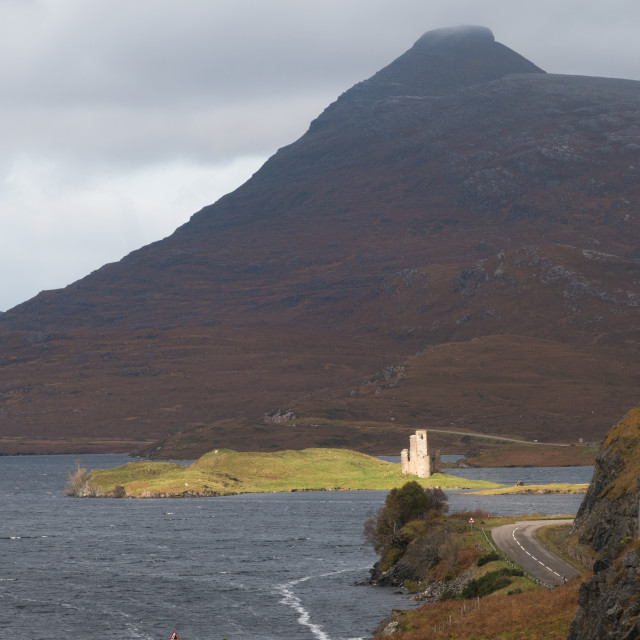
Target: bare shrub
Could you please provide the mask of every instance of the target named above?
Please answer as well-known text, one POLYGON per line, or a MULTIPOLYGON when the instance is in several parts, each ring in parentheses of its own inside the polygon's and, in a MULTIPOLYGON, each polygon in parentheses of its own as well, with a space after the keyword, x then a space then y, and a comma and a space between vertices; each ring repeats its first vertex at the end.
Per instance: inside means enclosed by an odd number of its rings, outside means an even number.
POLYGON ((82 496, 86 487, 87 481, 90 473, 87 469, 80 466, 81 462, 79 459, 75 461, 75 468, 69 471, 67 483, 63 492, 67 495, 78 497, 82 496))
POLYGON ((125 498, 126 496, 126 491, 124 486, 122 485, 116 485, 112 491, 111 496, 115 498, 125 498))
POLYGON ((446 573, 453 575, 455 575, 459 559, 461 547, 456 535, 448 535, 440 546, 438 552, 446 573))

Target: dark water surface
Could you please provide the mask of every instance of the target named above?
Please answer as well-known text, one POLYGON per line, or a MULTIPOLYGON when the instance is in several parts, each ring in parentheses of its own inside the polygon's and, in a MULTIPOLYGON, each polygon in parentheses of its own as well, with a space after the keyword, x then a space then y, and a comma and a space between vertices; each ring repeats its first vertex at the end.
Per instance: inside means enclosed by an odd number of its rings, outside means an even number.
MULTIPOLYGON (((369 512, 382 506, 386 491, 256 494, 222 498, 142 500, 79 500, 62 495, 67 474, 77 456, 0 457, 0 630, 12 640, 127 638, 167 640, 175 628, 182 640, 340 639, 369 637, 377 622, 395 608, 415 606, 406 597, 389 589, 354 585, 367 579, 376 555, 362 541, 362 526, 369 512)), ((576 513, 582 496, 481 497, 451 494, 451 510, 481 508, 497 514, 542 513, 576 513)), ((537 470, 538 482, 589 482, 591 468, 571 468, 567 470, 537 470)), ((127 461, 125 456, 82 456, 82 465, 92 468, 113 466, 127 461)), ((535 475, 535 470, 456 470, 457 475, 486 472, 486 476, 515 473, 517 480, 528 481, 524 473, 535 475)))

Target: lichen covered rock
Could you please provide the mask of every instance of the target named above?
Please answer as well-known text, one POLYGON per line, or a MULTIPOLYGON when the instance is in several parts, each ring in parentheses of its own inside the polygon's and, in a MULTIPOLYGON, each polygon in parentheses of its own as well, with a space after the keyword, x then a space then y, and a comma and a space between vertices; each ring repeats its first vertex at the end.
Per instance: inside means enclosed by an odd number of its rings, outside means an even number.
POLYGON ((581 586, 577 613, 572 623, 568 640, 628 640, 640 638, 640 546, 638 522, 639 517, 640 481, 640 406, 635 408, 615 427, 608 434, 597 459, 592 482, 577 515, 574 528, 580 542, 589 544, 599 555, 593 567, 593 577, 581 586))

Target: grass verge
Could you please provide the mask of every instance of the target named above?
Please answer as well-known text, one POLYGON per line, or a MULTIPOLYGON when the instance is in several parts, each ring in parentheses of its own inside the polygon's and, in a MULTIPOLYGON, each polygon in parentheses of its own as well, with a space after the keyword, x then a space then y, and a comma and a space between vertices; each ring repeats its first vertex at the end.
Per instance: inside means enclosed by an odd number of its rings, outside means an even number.
POLYGON ((565 524, 563 525, 551 525, 539 528, 536 532, 536 536, 541 542, 546 547, 556 555, 579 571, 584 572, 591 570, 595 556, 593 550, 586 545, 581 545, 575 540, 569 538, 573 525, 565 524), (580 559, 586 561, 581 563, 580 559), (577 544, 579 548, 575 548, 577 544))
POLYGON ((552 590, 542 589, 510 594, 497 593, 485 598, 475 598, 467 600, 452 600, 426 604, 420 608, 399 614, 400 631, 393 635, 394 640, 452 640, 514 640, 518 639, 537 640, 565 640, 577 606, 578 582, 573 582, 552 590))

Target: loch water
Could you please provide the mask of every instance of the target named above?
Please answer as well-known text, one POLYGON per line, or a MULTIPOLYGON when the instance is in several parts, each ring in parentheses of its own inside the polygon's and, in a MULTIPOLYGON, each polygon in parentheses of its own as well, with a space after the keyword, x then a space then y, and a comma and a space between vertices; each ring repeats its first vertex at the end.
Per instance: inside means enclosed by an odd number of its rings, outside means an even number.
MULTIPOLYGON (((142 500, 81 500, 64 496, 63 488, 76 456, 0 456, 0 630, 11 640, 69 639, 88 640, 116 637, 167 640, 175 629, 182 640, 337 640, 369 637, 376 624, 394 608, 412 608, 415 603, 395 590, 356 584, 367 580, 376 555, 362 540, 362 526, 369 513, 383 505, 386 492, 373 491, 254 494, 219 498, 142 500)), ((454 493, 449 498, 450 510, 484 509, 496 515, 575 513, 583 496, 471 496, 454 493)), ((590 482, 592 467, 549 469, 456 469, 455 474, 516 482, 590 482)), ((126 456, 84 455, 82 465, 91 468, 114 466, 126 462, 126 456)))

